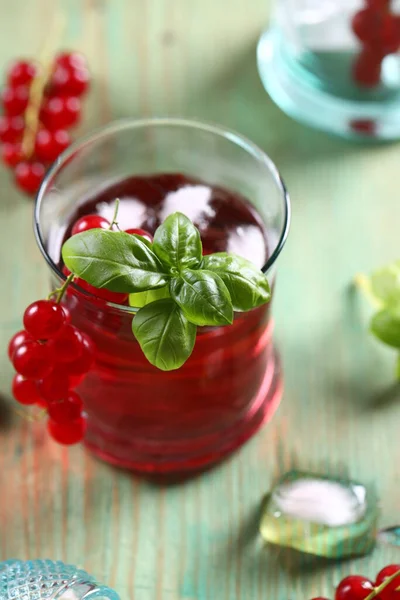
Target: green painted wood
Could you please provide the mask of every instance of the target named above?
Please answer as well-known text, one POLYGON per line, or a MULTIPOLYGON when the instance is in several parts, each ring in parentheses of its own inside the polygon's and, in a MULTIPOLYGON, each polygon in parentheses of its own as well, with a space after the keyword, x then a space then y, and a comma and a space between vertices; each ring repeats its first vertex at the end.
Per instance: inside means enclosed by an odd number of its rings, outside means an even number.
MULTIPOLYGON (((40 423, 33 426, 13 413, 9 390, 12 371, 3 352, 1 356, 0 381, 2 412, 0 438, 0 559, 48 557, 79 563, 116 588, 126 600, 305 600, 315 595, 333 595, 332 584, 350 570, 371 574, 388 561, 399 560, 399 551, 379 547, 370 557, 316 570, 296 571, 263 546, 257 532, 260 503, 276 472, 289 467, 330 468, 341 464, 355 478, 375 481, 382 500, 382 526, 399 523, 400 489, 397 440, 400 415, 400 395, 389 391, 395 358, 366 334, 367 310, 348 288, 355 272, 367 271, 398 256, 399 205, 397 195, 400 150, 394 145, 367 148, 324 136, 291 121, 272 105, 259 82, 255 62, 255 44, 270 12, 267 0, 62 0, 59 5, 68 19, 62 47, 74 47, 87 53, 95 80, 82 132, 121 116, 180 115, 212 120, 233 127, 262 146, 280 166, 293 198, 293 225, 289 243, 280 261, 275 305, 276 331, 285 366, 286 390, 283 403, 272 423, 230 460, 207 474, 180 486, 161 488, 99 463, 81 449, 64 450, 49 442, 40 423)), ((5 169, 0 166, 0 268, 2 284, 0 323, 1 347, 19 326, 25 304, 47 293, 48 275, 32 235, 32 204, 15 190, 5 169)), ((52 0, 1 0, 0 68, 15 56, 38 53, 57 3, 52 0)))

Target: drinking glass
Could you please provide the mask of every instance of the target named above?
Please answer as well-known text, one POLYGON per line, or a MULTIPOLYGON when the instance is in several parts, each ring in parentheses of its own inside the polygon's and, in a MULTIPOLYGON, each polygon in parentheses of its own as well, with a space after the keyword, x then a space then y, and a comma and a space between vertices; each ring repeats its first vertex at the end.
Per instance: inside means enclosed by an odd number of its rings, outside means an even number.
POLYGON ((258 47, 258 67, 263 84, 274 101, 289 115, 310 125, 344 136, 368 140, 381 139, 396 139, 400 136, 400 37, 399 0, 369 2, 368 0, 276 0, 270 26, 261 37, 258 47))
MULTIPOLYGON (((116 465, 145 473, 185 473, 205 467, 238 448, 275 412, 282 394, 282 379, 280 363, 272 342, 273 325, 269 305, 236 315, 232 326, 199 329, 193 354, 181 369, 169 372, 160 371, 148 363, 133 335, 131 325, 135 308, 98 301, 88 292, 72 284, 72 293, 65 294, 64 301, 71 312, 73 324, 90 336, 97 348, 95 365, 77 389, 83 400, 88 419, 85 445, 99 457, 116 465)), ((273 286, 276 262, 288 235, 290 212, 288 195, 277 169, 265 153, 240 135, 211 125, 174 119, 117 122, 73 145, 56 163, 45 178, 38 195, 35 210, 35 229, 38 244, 51 270, 53 283, 59 285, 65 278, 60 267, 60 250, 65 232, 78 205, 111 184, 135 175, 178 172, 199 178, 211 185, 220 185, 244 195, 256 209, 265 228, 269 257, 263 268, 273 286)))

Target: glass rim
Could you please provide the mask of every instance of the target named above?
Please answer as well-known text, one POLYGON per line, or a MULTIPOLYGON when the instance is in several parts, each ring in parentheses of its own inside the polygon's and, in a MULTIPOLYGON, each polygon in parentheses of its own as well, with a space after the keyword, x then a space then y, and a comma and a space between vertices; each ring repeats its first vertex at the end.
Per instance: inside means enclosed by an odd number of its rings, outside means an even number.
MULTIPOLYGON (((79 138, 62 153, 52 165, 45 175, 35 199, 34 210, 34 232, 37 244, 51 270, 60 280, 65 281, 66 277, 51 258, 46 248, 40 225, 40 211, 42 203, 52 181, 77 151, 111 134, 115 134, 128 128, 135 129, 164 126, 190 128, 209 133, 225 139, 240 147, 264 165, 273 177, 282 197, 284 216, 283 226, 275 249, 262 268, 263 273, 267 273, 275 263, 283 248, 287 239, 290 227, 291 217, 291 207, 289 193, 277 167, 270 157, 260 148, 240 133, 213 123, 181 118, 157 117, 142 119, 120 119, 109 124, 98 128, 86 135, 79 138)), ((103 301, 104 305, 127 312, 136 312, 136 308, 103 301)), ((71 285, 87 298, 92 298, 96 296, 71 283, 71 285)))

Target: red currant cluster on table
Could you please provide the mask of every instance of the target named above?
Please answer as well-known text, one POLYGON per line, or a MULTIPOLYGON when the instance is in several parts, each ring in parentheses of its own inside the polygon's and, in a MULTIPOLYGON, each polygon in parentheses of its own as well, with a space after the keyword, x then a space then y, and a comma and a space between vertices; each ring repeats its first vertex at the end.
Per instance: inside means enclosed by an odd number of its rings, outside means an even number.
POLYGON ((400 47, 400 16, 393 14, 391 10, 391 0, 365 0, 365 7, 354 16, 352 23, 352 29, 362 45, 362 49, 354 64, 353 73, 354 81, 362 87, 374 87, 380 84, 382 65, 384 58, 399 51, 400 47))
MULTIPOLYGON (((90 293, 97 298, 105 301, 123 305, 128 303, 128 294, 113 292, 106 289, 98 289, 89 284, 82 279, 75 277, 74 279, 74 283, 84 290, 90 293)), ((109 229, 111 225, 109 221, 100 215, 93 214, 84 216, 77 220, 74 224, 71 231, 71 236, 78 234, 91 229, 109 229)), ((151 234, 142 229, 128 229, 125 233, 139 235, 151 242, 153 241, 151 234)), ((64 265, 63 272, 66 276, 70 275, 70 272, 64 265)))
POLYGON ((81 114, 81 98, 88 90, 90 78, 85 59, 80 53, 59 53, 46 76, 46 69, 32 61, 23 60, 14 63, 8 71, 6 83, 1 95, 1 100, 4 114, 0 117, 0 129, 1 153, 3 162, 14 171, 15 182, 20 189, 29 194, 36 194, 47 168, 72 142, 68 130, 79 122, 81 114))
MULTIPOLYGON (((400 600, 400 564, 394 564, 384 567, 378 574, 375 583, 369 579, 358 575, 352 575, 347 577, 340 582, 336 589, 335 596, 335 600, 367 600, 375 598, 377 600, 400 600)), ((327 598, 319 597, 312 600, 328 600, 327 598)))
POLYGON ((31 304, 26 310, 23 317, 24 329, 15 334, 9 343, 8 354, 17 372, 13 380, 12 391, 16 400, 23 405, 38 405, 47 410, 49 434, 58 442, 67 445, 77 443, 83 439, 86 425, 81 398, 74 390, 83 379, 92 365, 95 354, 93 344, 89 338, 70 323, 70 315, 68 309, 54 300, 40 300, 31 304))

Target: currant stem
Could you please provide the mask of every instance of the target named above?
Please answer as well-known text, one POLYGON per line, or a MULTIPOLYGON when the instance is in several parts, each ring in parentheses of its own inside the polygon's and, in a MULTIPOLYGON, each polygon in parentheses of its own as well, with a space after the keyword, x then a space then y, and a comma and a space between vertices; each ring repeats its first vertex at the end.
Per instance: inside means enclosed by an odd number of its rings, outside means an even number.
POLYGON ((381 302, 375 295, 372 290, 372 287, 369 279, 363 274, 358 274, 354 279, 354 283, 357 288, 364 293, 365 297, 366 297, 375 309, 380 310, 383 306, 381 302))
POLYGON ((118 214, 120 202, 119 198, 118 197, 115 201, 115 206, 113 215, 112 220, 109 227, 109 230, 113 230, 112 229, 114 225, 119 229, 118 223, 116 219, 118 214))
POLYGON ((70 284, 73 280, 75 276, 72 272, 67 278, 61 287, 54 290, 48 295, 48 299, 50 299, 54 296, 56 296, 56 302, 58 305, 61 301, 66 291, 70 284))
POLYGON ((365 600, 372 600, 378 596, 381 592, 397 578, 400 576, 400 570, 399 570, 389 577, 379 586, 375 588, 371 594, 369 594, 365 600))

